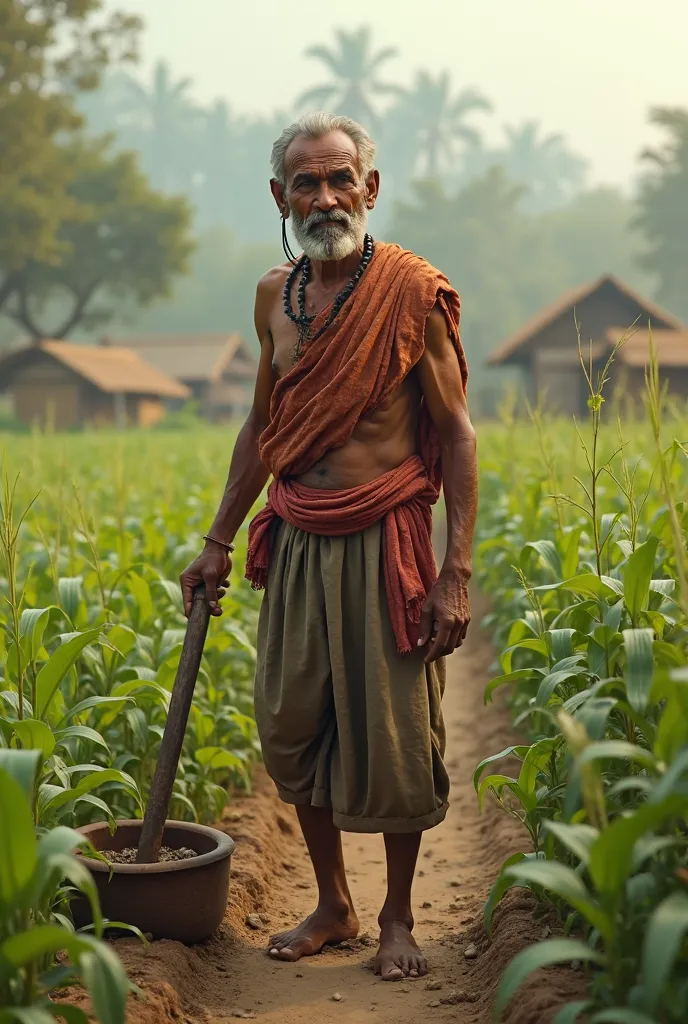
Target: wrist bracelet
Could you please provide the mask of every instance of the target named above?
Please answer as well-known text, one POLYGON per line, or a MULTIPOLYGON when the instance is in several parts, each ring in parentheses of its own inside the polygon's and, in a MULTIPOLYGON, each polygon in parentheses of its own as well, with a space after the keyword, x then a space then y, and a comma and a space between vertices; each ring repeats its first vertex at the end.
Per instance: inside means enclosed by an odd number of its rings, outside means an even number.
POLYGON ((204 540, 213 542, 226 549, 227 552, 234 552, 234 545, 230 543, 222 541, 210 535, 203 535, 204 540))

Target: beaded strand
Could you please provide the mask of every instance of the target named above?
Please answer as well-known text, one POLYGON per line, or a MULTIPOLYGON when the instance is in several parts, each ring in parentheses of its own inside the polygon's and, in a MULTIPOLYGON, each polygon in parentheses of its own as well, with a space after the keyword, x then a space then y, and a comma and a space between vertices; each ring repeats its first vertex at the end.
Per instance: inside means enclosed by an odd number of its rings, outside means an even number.
POLYGON ((285 284, 283 296, 285 314, 298 328, 298 340, 292 352, 293 361, 298 360, 306 342, 317 340, 332 324, 363 275, 371 260, 374 252, 374 241, 370 234, 365 234, 362 258, 355 273, 334 299, 331 310, 325 322, 311 339, 310 332, 316 315, 310 316, 306 313, 306 287, 311 277, 312 265, 309 257, 303 255, 290 273, 285 284), (294 281, 299 272, 301 273, 297 292, 298 314, 293 311, 291 300, 291 293, 294 281))

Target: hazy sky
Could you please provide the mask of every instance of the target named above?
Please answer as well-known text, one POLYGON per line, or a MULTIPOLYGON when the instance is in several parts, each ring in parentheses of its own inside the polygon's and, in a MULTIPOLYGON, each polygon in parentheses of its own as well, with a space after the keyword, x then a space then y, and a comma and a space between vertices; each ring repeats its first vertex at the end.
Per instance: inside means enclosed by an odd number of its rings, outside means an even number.
POLYGON ((177 76, 192 76, 195 96, 202 103, 221 96, 240 112, 264 112, 287 107, 300 90, 326 77, 319 63, 302 57, 303 48, 313 43, 329 43, 334 28, 371 24, 377 46, 395 46, 400 56, 388 66, 387 76, 403 84, 410 81, 416 68, 449 69, 457 87, 477 86, 494 102, 495 114, 484 121, 488 138, 498 138, 501 124, 537 118, 547 130, 564 132, 572 146, 592 162, 592 180, 628 184, 637 169, 637 154, 656 136, 645 120, 650 105, 688 105, 688 0, 440 0, 370 0, 366 3, 286 0, 107 0, 109 6, 140 13, 148 24, 143 41, 143 75, 159 57, 170 61, 177 76))

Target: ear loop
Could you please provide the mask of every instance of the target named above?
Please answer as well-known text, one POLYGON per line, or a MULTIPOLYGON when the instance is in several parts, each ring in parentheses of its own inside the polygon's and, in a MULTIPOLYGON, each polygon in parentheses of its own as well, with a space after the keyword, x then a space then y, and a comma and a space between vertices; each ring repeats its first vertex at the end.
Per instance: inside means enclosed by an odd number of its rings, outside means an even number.
POLYGON ((291 249, 287 235, 286 217, 282 214, 282 244, 284 252, 289 262, 296 266, 298 263, 298 259, 291 249))

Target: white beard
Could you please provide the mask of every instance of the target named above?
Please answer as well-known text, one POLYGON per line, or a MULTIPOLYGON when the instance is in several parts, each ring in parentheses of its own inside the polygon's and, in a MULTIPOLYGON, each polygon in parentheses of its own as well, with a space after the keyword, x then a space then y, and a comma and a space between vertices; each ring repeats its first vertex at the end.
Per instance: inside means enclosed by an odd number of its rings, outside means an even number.
POLYGON ((325 261, 335 261, 344 259, 363 246, 368 223, 368 212, 365 203, 361 202, 360 207, 349 215, 340 210, 327 213, 318 211, 303 219, 292 209, 292 223, 294 236, 305 255, 312 260, 325 261), (320 223, 326 219, 333 219, 340 222, 341 226, 320 223))

